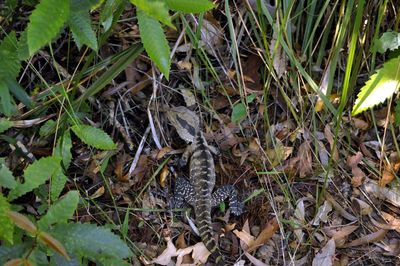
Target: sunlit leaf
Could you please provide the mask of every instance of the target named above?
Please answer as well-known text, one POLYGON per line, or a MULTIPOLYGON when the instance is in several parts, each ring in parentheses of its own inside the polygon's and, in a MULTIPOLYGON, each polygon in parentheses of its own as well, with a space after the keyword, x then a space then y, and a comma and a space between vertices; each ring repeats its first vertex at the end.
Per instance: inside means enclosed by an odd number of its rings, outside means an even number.
POLYGON ((4 158, 0 158, 0 187, 3 187, 11 189, 15 188, 17 186, 17 182, 16 182, 14 177, 12 173, 8 168, 5 163, 5 162, 4 158))
POLYGON ((380 38, 375 41, 373 48, 374 51, 378 51, 380 53, 384 53, 388 50, 394 50, 400 47, 400 33, 396 32, 385 32, 380 38))
POLYGON ((184 12, 187 13, 198 13, 210 10, 210 9, 214 8, 214 4, 210 1, 206 0, 195 0, 197 1, 189 0, 166 0, 166 2, 168 6, 171 10, 184 12))
POLYGON ((171 18, 169 14, 167 5, 166 5, 165 1, 155 0, 151 1, 145 0, 130 0, 133 4, 137 6, 137 8, 144 12, 147 16, 151 17, 172 28, 175 28, 171 21, 171 18))
POLYGON ((394 93, 398 91, 400 87, 400 57, 397 57, 388 61, 384 63, 383 67, 377 71, 377 73, 372 75, 370 78, 362 88, 353 107, 352 115, 356 115, 380 103, 383 103, 387 98, 391 97, 394 93))

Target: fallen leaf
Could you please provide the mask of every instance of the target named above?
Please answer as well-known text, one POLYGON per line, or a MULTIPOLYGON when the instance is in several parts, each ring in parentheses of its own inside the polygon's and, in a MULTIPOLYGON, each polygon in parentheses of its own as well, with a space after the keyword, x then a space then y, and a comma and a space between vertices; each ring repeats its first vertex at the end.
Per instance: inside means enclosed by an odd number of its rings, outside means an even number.
POLYGON ((335 228, 327 227, 323 228, 324 233, 329 237, 335 240, 336 246, 338 247, 342 246, 345 242, 348 235, 349 235, 357 229, 360 227, 357 225, 347 225, 339 228, 333 227, 335 228))
POLYGON ((354 240, 349 243, 342 246, 342 248, 346 248, 351 247, 358 246, 371 243, 377 242, 382 240, 385 236, 388 231, 389 230, 383 229, 379 229, 379 230, 375 232, 364 236, 358 239, 354 240))
POLYGON ((332 205, 329 201, 325 200, 323 205, 318 208, 318 211, 315 218, 314 217, 313 225, 317 226, 318 225, 319 225, 321 221, 325 223, 327 222, 329 213, 332 209, 332 205))
POLYGON ((330 239, 326 244, 314 258, 312 262, 312 266, 329 266, 333 265, 333 264, 335 253, 336 248, 335 241, 334 239, 330 239))
POLYGON ((178 256, 177 255, 177 250, 172 241, 170 238, 166 238, 167 244, 167 248, 157 257, 150 261, 152 262, 149 263, 156 263, 162 265, 167 265, 172 262, 172 257, 178 256))
POLYGON ((104 194, 105 190, 104 186, 102 186, 98 188, 93 194, 89 196, 89 199, 95 199, 100 197, 104 194))
POLYGON ((260 233, 254 241, 249 246, 247 250, 247 252, 251 252, 255 250, 258 247, 264 244, 270 239, 272 238, 272 237, 279 228, 279 225, 277 219, 274 217, 273 219, 269 221, 267 225, 260 233))
POLYGON ((299 178, 303 178, 311 174, 312 174, 312 162, 311 149, 309 141, 305 141, 300 145, 298 153, 299 161, 298 165, 299 169, 299 178))

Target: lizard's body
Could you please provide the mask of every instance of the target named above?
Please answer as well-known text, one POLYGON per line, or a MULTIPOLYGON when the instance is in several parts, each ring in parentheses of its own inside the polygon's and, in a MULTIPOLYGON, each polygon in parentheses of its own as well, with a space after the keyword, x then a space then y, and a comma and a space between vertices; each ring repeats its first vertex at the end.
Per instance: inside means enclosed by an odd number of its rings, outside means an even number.
POLYGON ((183 163, 187 162, 188 156, 191 153, 190 164, 190 176, 189 180, 182 178, 177 179, 175 190, 175 207, 179 208, 183 207, 185 201, 194 207, 196 219, 196 224, 198 228, 200 236, 206 248, 210 251, 212 260, 218 265, 226 265, 216 242, 213 237, 212 223, 211 218, 211 209, 229 197, 229 203, 233 214, 238 215, 242 214, 243 204, 237 200, 237 193, 233 186, 227 185, 220 188, 213 193, 216 178, 214 161, 212 154, 212 150, 208 144, 201 130, 197 129, 192 143, 182 158, 183 163))

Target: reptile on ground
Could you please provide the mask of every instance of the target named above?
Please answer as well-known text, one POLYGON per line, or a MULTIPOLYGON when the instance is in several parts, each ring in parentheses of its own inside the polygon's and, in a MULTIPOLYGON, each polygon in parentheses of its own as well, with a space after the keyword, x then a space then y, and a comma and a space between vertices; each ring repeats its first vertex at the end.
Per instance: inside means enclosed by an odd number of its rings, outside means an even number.
POLYGON ((212 154, 213 149, 208 145, 203 133, 200 128, 197 128, 192 143, 182 157, 181 162, 182 165, 186 164, 190 154, 190 175, 189 180, 181 177, 177 178, 174 196, 174 204, 176 208, 184 208, 185 202, 193 206, 195 214, 195 221, 199 231, 201 239, 206 247, 211 253, 210 258, 217 265, 227 265, 216 242, 213 237, 212 223, 211 218, 211 209, 223 201, 228 198, 231 211, 234 215, 240 215, 243 211, 243 203, 238 200, 238 195, 233 185, 226 185, 213 192, 216 176, 214 162, 212 154))

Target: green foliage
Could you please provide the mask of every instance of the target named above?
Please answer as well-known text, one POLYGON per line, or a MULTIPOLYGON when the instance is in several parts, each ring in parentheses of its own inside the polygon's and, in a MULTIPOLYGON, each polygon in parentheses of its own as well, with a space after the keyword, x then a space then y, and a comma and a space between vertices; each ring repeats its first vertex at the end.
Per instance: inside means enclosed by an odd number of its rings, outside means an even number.
POLYGON ((65 131, 63 135, 58 139, 57 144, 54 150, 54 155, 62 158, 62 163, 64 167, 65 170, 67 170, 72 160, 72 152, 71 154, 72 143, 71 138, 70 131, 65 131))
POLYGON ((13 123, 7 119, 3 118, 0 118, 0 133, 2 133, 13 126, 13 123))
POLYGON ((18 76, 20 69, 20 62, 18 57, 18 53, 16 49, 17 47, 17 41, 16 37, 15 32, 11 32, 4 38, 0 44, 0 81, 4 81, 7 79, 14 79, 18 76))
POLYGON ((115 149, 116 145, 113 141, 103 130, 88 125, 84 125, 80 124, 82 125, 75 125, 71 127, 72 131, 85 143, 90 146, 100 149, 104 150, 108 150, 115 149))
POLYGON ((139 26, 141 39, 146 50, 146 51, 150 57, 164 74, 167 79, 169 79, 170 63, 171 65, 170 56, 170 52, 167 40, 161 27, 160 23, 155 19, 147 15, 143 10, 137 9, 137 15, 139 26))
POLYGON ((55 226, 51 233, 64 244, 68 252, 73 255, 81 255, 96 261, 101 261, 107 259, 119 259, 126 258, 132 255, 130 250, 127 246, 118 236, 114 234, 108 229, 103 227, 99 227, 93 224, 71 224, 62 224, 55 226))
POLYGON ((171 18, 169 15, 168 8, 165 2, 166 1, 154 0, 156 1, 138 0, 131 0, 132 3, 136 5, 137 9, 139 9, 145 13, 146 15, 151 17, 172 28, 176 28, 172 25, 171 18))
POLYGON ((366 110, 371 108, 376 105, 383 102, 392 95, 399 90, 400 86, 400 57, 398 57, 385 62, 381 69, 377 70, 377 73, 372 75, 363 87, 358 95, 352 111, 352 115, 356 115, 366 110))
POLYGON ((10 205, 7 201, 3 194, 0 194, 0 239, 2 239, 8 242, 8 243, 13 244, 13 237, 14 227, 12 222, 10 218, 9 218, 7 214, 10 209, 10 205))
MULTIPOLYGON (((233 106, 233 108, 231 116, 231 120, 233 123, 237 123, 239 122, 246 117, 247 111, 246 105, 244 103, 240 102, 239 103, 233 106)), ((256 95, 254 94, 250 94, 252 95, 247 96, 247 103, 250 103, 255 99, 256 95)))
POLYGON ((104 29, 104 31, 108 31, 111 28, 113 19, 114 17, 114 13, 116 9, 121 2, 122 0, 106 0, 106 1, 103 7, 100 17, 100 22, 104 29))
POLYGON ((3 187, 11 189, 15 188, 17 186, 17 182, 16 182, 14 177, 12 173, 8 168, 5 163, 5 159, 4 158, 0 158, 0 187, 3 187))
POLYGON ((207 0, 195 0, 197 1, 189 0, 166 0, 165 2, 171 10, 184 12, 187 13, 195 13, 204 12, 214 8, 214 4, 211 2, 207 0))
POLYGON ((27 28, 27 42, 29 51, 29 55, 32 55, 38 50, 48 43, 52 41, 53 38, 55 38, 63 27, 68 18, 70 9, 70 1, 46 0, 42 0, 36 7, 32 13, 29 18, 30 21, 27 28))
POLYGON ((400 33, 392 32, 385 32, 379 39, 375 41, 373 48, 373 51, 377 51, 380 53, 384 53, 388 50, 394 50, 400 47, 400 33))
POLYGON ((18 183, 15 188, 11 190, 8 196, 8 200, 13 200, 29 192, 43 184, 61 167, 60 162, 61 158, 54 156, 46 157, 34 162, 30 165, 27 168, 24 172, 24 176, 25 182, 23 183, 18 183))
POLYGON ((63 223, 67 221, 67 220, 71 218, 78 205, 79 199, 79 193, 76 191, 69 191, 63 198, 53 205, 51 205, 48 211, 38 222, 39 228, 44 230, 49 228, 50 225, 58 223, 63 223))
POLYGON ((93 49, 93 50, 97 50, 98 46, 97 42, 96 35, 92 27, 89 13, 89 9, 99 1, 89 1, 71 0, 70 13, 68 20, 68 23, 71 29, 75 42, 80 50, 83 44, 84 44, 93 49))
POLYGON ((397 99, 395 110, 395 125, 398 126, 400 125, 400 101, 398 100, 397 99))

